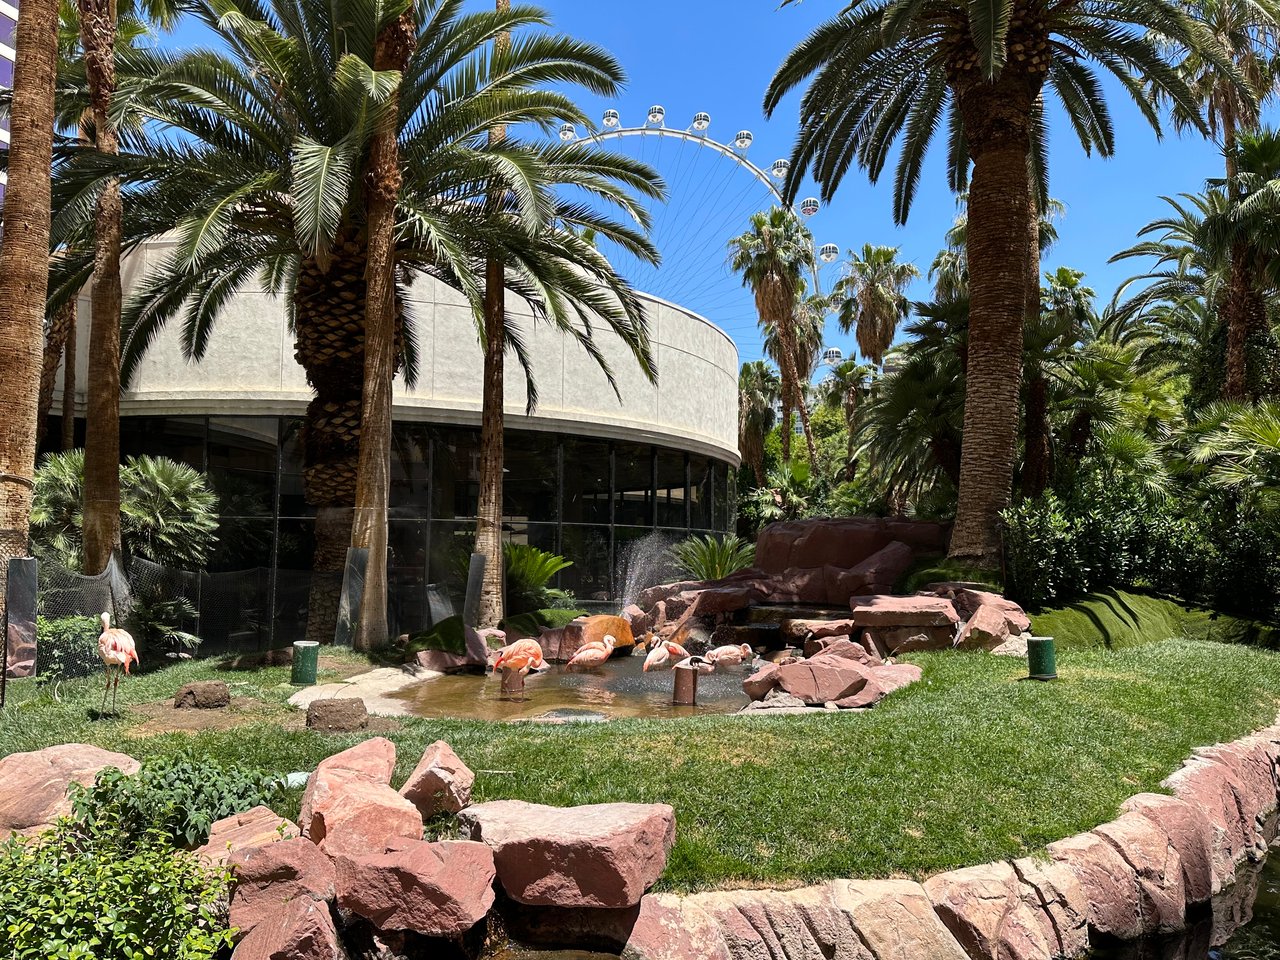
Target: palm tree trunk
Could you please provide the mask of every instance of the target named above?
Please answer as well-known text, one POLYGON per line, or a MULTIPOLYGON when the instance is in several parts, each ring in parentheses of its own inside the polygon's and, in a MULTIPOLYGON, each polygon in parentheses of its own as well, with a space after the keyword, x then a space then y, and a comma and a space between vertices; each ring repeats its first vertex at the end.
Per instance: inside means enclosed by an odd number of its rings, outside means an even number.
MULTIPOLYGON (((105 569, 113 553, 120 548, 120 319, 122 295, 120 269, 122 209, 119 182, 111 178, 105 185, 96 205, 93 294, 91 309, 83 523, 84 573, 94 576, 105 569)), ((115 0, 78 0, 82 43, 98 151, 110 155, 117 154, 117 137, 108 112, 115 92, 114 56, 117 12, 115 0)))
POLYGON ((53 0, 24 0, 19 13, 11 110, 9 158, 4 230, 0 246, 0 407, 6 414, 0 418, 0 623, 4 622, 8 558, 26 555, 28 548, 45 303, 47 295, 51 192, 51 173, 58 6, 53 0))
MULTIPOLYGON (((357 650, 368 650, 390 638, 387 620, 388 580, 388 521, 393 410, 393 383, 397 367, 396 334, 395 235, 396 205, 402 179, 399 167, 397 95, 393 95, 391 105, 374 133, 366 172, 368 248, 366 272, 365 348, 361 422, 352 545, 368 551, 361 612, 352 643, 357 650)), ((405 71, 412 48, 415 28, 410 11, 380 31, 375 50, 373 69, 405 71)))
POLYGON ((1247 242, 1239 242, 1232 245, 1227 295, 1222 313, 1227 330, 1227 339, 1222 397, 1226 401, 1245 402, 1248 391, 1248 348, 1252 322, 1253 302, 1255 298, 1254 279, 1250 268, 1251 253, 1247 242))
POLYGON ((1022 477, 1022 494, 1028 497, 1039 497, 1048 485, 1050 473, 1050 427, 1048 419, 1048 383, 1044 376, 1038 373, 1028 380, 1025 415, 1024 463, 1022 477))
MULTIPOLYGON (((484 311, 484 357, 479 489, 475 551, 486 558, 476 627, 496 627, 503 616, 503 587, 504 581, 501 531, 504 496, 503 484, 504 432, 505 272, 502 261, 494 256, 486 261, 484 311)), ((510 34, 502 33, 494 40, 494 54, 502 54, 510 46, 510 34)), ((499 124, 489 131, 489 144, 505 139, 505 128, 499 124)), ((496 0, 496 12, 510 12, 510 0, 496 0)), ((499 198, 491 197, 494 207, 499 198)))
MULTIPOLYGON (((1009 503, 1017 438, 1023 342, 1028 282, 1028 250, 1035 241, 1027 211, 1032 207, 1028 158, 1029 143, 1025 138, 1005 133, 983 150, 975 149, 969 200, 967 256, 970 273, 971 307, 966 376, 965 409, 957 514, 950 546, 950 557, 988 564, 997 562, 1001 553, 998 514, 1009 503)), ((966 110, 966 129, 971 122, 966 110)), ((993 117, 1002 111, 988 110, 993 117)))
POLYGON ((71 322, 68 328, 64 351, 64 362, 61 435, 60 449, 64 452, 75 448, 75 414, 77 375, 77 347, 78 299, 73 299, 72 304, 71 322))
POLYGON ((64 358, 67 344, 75 323, 76 304, 73 298, 57 310, 51 319, 45 339, 41 375, 38 420, 37 443, 44 440, 51 411, 57 371, 64 358))

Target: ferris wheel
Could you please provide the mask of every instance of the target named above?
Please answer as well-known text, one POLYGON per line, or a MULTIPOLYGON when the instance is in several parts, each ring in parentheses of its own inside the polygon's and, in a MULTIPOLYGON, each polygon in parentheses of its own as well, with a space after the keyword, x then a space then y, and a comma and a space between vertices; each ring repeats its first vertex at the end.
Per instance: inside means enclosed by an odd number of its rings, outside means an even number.
MULTIPOLYGON (((652 240, 662 256, 662 263, 656 267, 603 240, 600 246, 618 271, 637 289, 692 310, 720 326, 738 343, 744 359, 759 355, 761 341, 752 296, 729 266, 729 241, 747 230, 751 215, 784 203, 780 188, 791 166, 785 158, 773 161, 765 170, 748 157, 755 138, 750 130, 742 129, 724 143, 710 135, 712 119, 707 112, 696 112, 688 128, 668 127, 665 107, 654 104, 639 125, 624 125, 618 109, 605 110, 599 130, 586 132, 567 122, 558 131, 564 142, 584 140, 605 145, 649 164, 667 183, 668 201, 648 201, 652 240)), ((816 252, 813 287, 822 290, 820 268, 839 259, 839 246, 825 242, 816 252)), ((823 208, 818 198, 804 197, 794 209, 812 224, 823 208)))

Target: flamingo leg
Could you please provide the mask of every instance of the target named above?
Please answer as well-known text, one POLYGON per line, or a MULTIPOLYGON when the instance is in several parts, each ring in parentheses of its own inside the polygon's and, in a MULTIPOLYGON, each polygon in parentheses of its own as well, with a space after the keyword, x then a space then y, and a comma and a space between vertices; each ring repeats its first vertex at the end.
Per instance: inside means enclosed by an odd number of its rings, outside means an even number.
POLYGON ((120 677, 120 672, 117 671, 114 678, 112 693, 112 710, 113 716, 117 713, 116 698, 117 700, 118 685, 120 677))
POLYGON ((105 715, 105 709, 107 694, 111 686, 110 666, 104 665, 104 670, 106 681, 106 685, 104 688, 104 693, 99 713, 100 718, 105 715))

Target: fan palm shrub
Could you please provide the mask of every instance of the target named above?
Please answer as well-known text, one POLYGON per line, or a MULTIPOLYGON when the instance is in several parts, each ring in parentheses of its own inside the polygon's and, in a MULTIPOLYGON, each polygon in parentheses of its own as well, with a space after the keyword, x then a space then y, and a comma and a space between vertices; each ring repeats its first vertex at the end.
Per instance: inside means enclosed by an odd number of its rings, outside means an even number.
POLYGON ((734 534, 720 535, 692 536, 673 545, 670 549, 672 558, 682 573, 691 579, 701 581, 719 580, 733 573, 751 566, 754 562, 755 548, 753 544, 734 534))
POLYGON ((528 544, 521 544, 505 541, 503 551, 507 609, 513 613, 525 613, 546 608, 565 606, 573 603, 573 596, 567 592, 548 587, 554 577, 561 571, 573 565, 571 561, 528 544))
POLYGON ((803 85, 799 132, 783 191, 791 201, 808 175, 815 177, 824 199, 830 199, 855 163, 877 182, 896 143, 900 143, 894 181, 894 219, 906 221, 930 144, 939 132, 946 138, 948 182, 955 192, 968 189, 966 244, 971 313, 959 501, 950 555, 988 562, 1000 553, 998 514, 1010 498, 1017 439, 1023 320, 1038 307, 1038 217, 1048 199, 1046 97, 1057 98, 1084 150, 1107 156, 1114 151, 1114 128, 1097 71, 1108 72, 1158 130, 1159 118, 1147 95, 1151 85, 1185 108, 1198 130, 1207 130, 1186 80, 1170 67, 1153 33, 1198 53, 1238 84, 1241 79, 1220 44, 1171 0, 1100 0, 1096 3, 1043 5, 1014 0, 978 5, 951 0, 871 0, 850 3, 814 30, 783 62, 765 94, 764 109, 771 116, 789 93, 803 85))
MULTIPOLYGON (((616 91, 622 72, 614 59, 600 49, 545 30, 546 16, 532 7, 467 14, 461 0, 426 0, 415 8, 411 51, 405 71, 373 70, 378 33, 402 11, 355 0, 320 6, 301 0, 246 0, 237 4, 197 2, 192 10, 229 52, 198 51, 175 57, 152 52, 152 78, 142 91, 154 116, 148 141, 110 161, 87 158, 64 176, 67 210, 101 179, 119 174, 125 184, 125 248, 169 232, 178 239, 174 251, 149 270, 125 306, 123 377, 127 384, 150 343, 167 324, 180 321, 183 350, 193 361, 203 357, 226 305, 253 282, 283 300, 295 339, 295 353, 314 392, 303 432, 305 495, 316 511, 313 596, 309 605, 308 637, 325 641, 333 635, 339 577, 351 535, 362 421, 369 264, 368 158, 379 117, 394 114, 401 181, 395 203, 393 362, 410 383, 417 374, 417 351, 406 295, 410 283, 428 276, 463 293, 483 333, 484 263, 497 252, 507 287, 531 304, 536 315, 581 345, 611 375, 595 337, 601 326, 619 335, 648 376, 655 373, 642 302, 582 233, 587 228, 643 258, 657 255, 641 232, 647 217, 633 195, 660 196, 662 184, 647 166, 584 142, 562 143, 537 136, 566 122, 590 125, 568 96, 546 85, 561 81, 600 95, 616 91), (488 130, 501 124, 535 133, 532 139, 489 139, 488 130), (498 52, 488 47, 505 32, 515 39, 498 52)), ((537 401, 524 330, 509 325, 503 341, 528 376, 530 404, 537 401)), ((68 239, 75 239, 77 225, 69 213, 68 239)))

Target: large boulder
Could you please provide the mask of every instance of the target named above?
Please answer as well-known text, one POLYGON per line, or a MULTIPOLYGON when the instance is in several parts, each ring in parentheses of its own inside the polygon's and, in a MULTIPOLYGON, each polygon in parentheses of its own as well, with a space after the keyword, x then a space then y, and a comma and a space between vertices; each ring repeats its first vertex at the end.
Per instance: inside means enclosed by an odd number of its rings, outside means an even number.
POLYGON ((268 807, 260 805, 217 821, 211 826, 208 841, 194 852, 216 865, 224 865, 239 852, 261 846, 295 838, 300 835, 298 827, 291 821, 278 815, 268 807))
POLYGON ((910 958, 928 958, 932 960, 966 960, 966 954, 938 917, 924 888, 915 881, 896 880, 839 880, 831 885, 834 902, 848 917, 874 960, 894 960, 910 958))
POLYGON ((850 601, 852 613, 851 619, 855 625, 863 627, 952 627, 960 621, 952 602, 941 597, 917 596, 872 595, 853 597, 850 601))
POLYGON ((879 666, 883 661, 879 657, 869 652, 863 644, 853 641, 847 636, 830 636, 825 638, 806 640, 804 648, 805 655, 809 657, 834 657, 848 659, 870 666, 879 666))
POLYGON ((1212 839, 1211 857, 1215 892, 1234 882, 1236 867, 1247 858, 1257 855, 1260 847, 1265 851, 1266 841, 1246 803, 1248 792, 1238 781, 1229 766, 1202 758, 1193 758, 1161 784, 1172 791, 1173 795, 1193 805, 1210 828, 1212 839))
POLYGON ((337 932, 327 904, 305 897, 292 900, 256 926, 238 945, 233 954, 233 960, 346 960, 347 956, 337 932))
POLYGON ((893 541, 903 542, 914 552, 940 552, 945 549, 946 527, 926 521, 887 520, 878 518, 857 517, 851 518, 790 521, 768 524, 757 537, 755 565, 766 574, 778 575, 790 567, 821 568, 829 565, 847 570, 853 568, 893 541))
POLYGON ((1144 933, 1166 934, 1185 928, 1186 905, 1185 890, 1181 860, 1164 831, 1148 819, 1136 813, 1127 813, 1115 820, 1094 829, 1093 833, 1111 844, 1132 868, 1137 877, 1139 913, 1144 933))
POLYGON ((451 938, 461 936, 482 920, 493 906, 495 870, 493 852, 486 844, 468 841, 391 840, 381 853, 364 852, 336 858, 338 905, 369 920, 380 930, 412 931, 426 936, 451 938))
POLYGON ((955 646, 960 649, 970 650, 974 649, 993 650, 1009 639, 1011 635, 1007 618, 1004 613, 993 605, 980 605, 956 635, 955 646))
POLYGON ((1206 903, 1222 889, 1220 882, 1215 879, 1213 867, 1213 827, 1198 808, 1185 800, 1163 794, 1141 793, 1130 798, 1121 807, 1122 813, 1134 813, 1145 817, 1166 834, 1169 843, 1178 854, 1181 864, 1186 900, 1189 905, 1206 903))
POLYGON ((1050 844, 1046 849, 1052 860, 1065 864, 1077 878, 1085 892, 1088 904, 1088 924, 1092 934, 1124 940, 1134 940, 1144 933, 1143 911, 1140 905, 1136 871, 1111 843, 1095 833, 1084 833, 1050 844))
POLYGON ((1008 634, 1017 635, 1030 630, 1030 619, 1018 604, 996 593, 981 589, 972 584, 949 582, 944 582, 926 585, 925 592, 951 599, 962 620, 970 620, 981 607, 992 607, 1004 616, 1008 634))
POLYGON ((261 923, 268 920, 290 901, 301 898, 328 904, 335 896, 335 871, 332 861, 307 839, 297 838, 238 850, 230 856, 229 864, 234 872, 235 881, 230 900, 230 924, 237 929, 236 939, 244 937, 261 923))
POLYGON ((422 839, 423 820, 416 806, 385 784, 354 778, 337 784, 333 800, 317 809, 309 822, 308 838, 330 856, 352 855, 383 848, 394 839, 422 839))
POLYGON ((772 663, 767 663, 742 681, 743 692, 753 700, 760 700, 777 687, 780 681, 779 666, 772 663))
MULTIPOLYGON (((598 615, 576 619, 563 629, 553 659, 557 661, 567 661, 572 658, 579 648, 588 643, 603 641, 605 636, 613 636, 615 643, 614 649, 617 656, 624 656, 630 653, 635 643, 631 623, 621 616, 598 615)), ((544 657, 547 657, 547 650, 544 645, 544 657)))
POLYGON ((455 814, 470 804, 475 775, 460 759, 445 741, 436 741, 428 747, 400 790, 400 794, 415 805, 425 820, 442 813, 455 814))
POLYGON ((837 636, 851 636, 860 632, 858 627, 848 618, 833 620, 803 619, 785 619, 781 622, 779 630, 783 639, 795 643, 805 642, 810 639, 818 639, 837 636))
POLYGON ((849 570, 848 575, 840 579, 838 589, 829 598, 829 602, 844 604, 856 593, 876 593, 889 592, 911 566, 914 560, 914 553, 908 545, 899 541, 892 541, 849 570))
POLYGON ((675 813, 668 804, 601 804, 561 808, 510 800, 480 804, 463 810, 458 819, 470 828, 472 837, 493 847, 498 879, 511 899, 524 904, 569 907, 617 908, 633 906, 662 873, 675 838, 675 813))
POLYGON ((955 632, 953 625, 935 627, 923 626, 877 627, 863 630, 861 641, 866 648, 882 658, 920 651, 950 649, 954 646, 955 632))
POLYGON ((364 741, 321 762, 308 780, 301 802, 299 823, 304 836, 310 836, 314 817, 335 800, 342 787, 354 780, 362 780, 385 785, 389 784, 395 766, 396 752, 394 743, 382 737, 375 737, 364 741))
POLYGON ((875 705, 891 692, 921 680, 922 673, 921 668, 913 664, 900 663, 876 666, 872 666, 866 683, 858 691, 835 700, 836 706, 842 709, 864 709, 875 705))
POLYGON ((71 812, 71 801, 68 793, 71 783, 92 786, 98 773, 105 768, 114 767, 131 776, 141 768, 138 762, 127 755, 84 744, 65 744, 48 747, 38 751, 12 754, 0 759, 0 840, 12 834, 35 834, 43 831, 71 812))
POLYGON ((852 696, 864 687, 873 675, 872 670, 856 661, 834 656, 813 658, 782 665, 777 668, 778 684, 783 690, 810 705, 820 705, 852 696))
POLYGON ((230 705, 230 694, 228 685, 219 679, 189 683, 180 688, 175 695, 174 704, 175 709, 219 709, 230 705))

